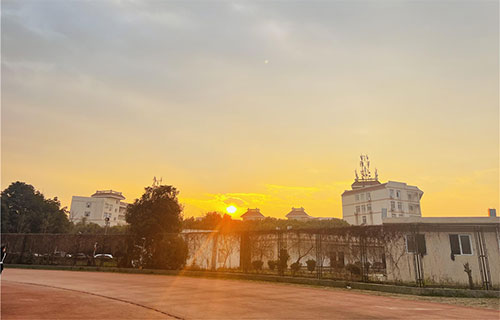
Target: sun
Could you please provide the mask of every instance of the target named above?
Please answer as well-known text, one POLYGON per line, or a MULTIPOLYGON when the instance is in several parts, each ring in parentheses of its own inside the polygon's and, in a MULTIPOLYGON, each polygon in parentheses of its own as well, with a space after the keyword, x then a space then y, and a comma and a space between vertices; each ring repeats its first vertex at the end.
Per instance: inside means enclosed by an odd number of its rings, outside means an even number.
POLYGON ((235 206, 232 205, 228 207, 227 206, 226 211, 230 214, 232 214, 236 212, 237 208, 235 206))

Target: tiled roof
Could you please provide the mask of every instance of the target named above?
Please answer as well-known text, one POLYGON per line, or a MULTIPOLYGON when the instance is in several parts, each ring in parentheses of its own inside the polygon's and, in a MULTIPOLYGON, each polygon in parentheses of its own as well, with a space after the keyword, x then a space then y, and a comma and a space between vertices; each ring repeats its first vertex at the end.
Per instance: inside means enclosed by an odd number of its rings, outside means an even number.
POLYGON ((305 212, 304 208, 293 208, 292 206, 292 210, 286 215, 286 217, 290 217, 305 216, 309 217, 309 215, 305 212))
POLYGON ((264 216, 260 211, 259 209, 247 209, 247 213, 246 211, 241 217, 264 217, 264 216))

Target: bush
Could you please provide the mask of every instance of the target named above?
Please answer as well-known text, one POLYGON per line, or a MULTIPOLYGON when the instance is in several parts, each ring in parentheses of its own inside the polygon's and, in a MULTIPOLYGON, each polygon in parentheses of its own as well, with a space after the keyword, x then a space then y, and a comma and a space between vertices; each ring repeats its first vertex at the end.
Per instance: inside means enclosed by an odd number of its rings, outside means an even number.
POLYGON ((299 270, 300 270, 301 266, 300 262, 295 262, 290 265, 290 266, 292 274, 293 277, 299 270))
POLYGON ((253 261, 252 264, 254 270, 258 271, 262 270, 263 265, 263 261, 259 260, 255 260, 257 261, 253 261))
POLYGON ((361 270, 360 267, 354 264, 349 264, 346 266, 346 270, 350 272, 352 276, 353 275, 359 275, 361 274, 361 270))
POLYGON ((149 267, 157 269, 165 269, 174 270, 181 269, 185 264, 187 257, 188 253, 188 249, 186 244, 184 240, 180 237, 176 236, 165 236, 155 247, 155 251, 148 266, 149 267))
POLYGON ((308 272, 309 270, 311 274, 315 269, 316 267, 316 261, 312 259, 310 259, 306 261, 308 272))
POLYGON ((268 265, 270 270, 273 271, 275 270, 277 265, 277 261, 273 260, 268 260, 268 265))

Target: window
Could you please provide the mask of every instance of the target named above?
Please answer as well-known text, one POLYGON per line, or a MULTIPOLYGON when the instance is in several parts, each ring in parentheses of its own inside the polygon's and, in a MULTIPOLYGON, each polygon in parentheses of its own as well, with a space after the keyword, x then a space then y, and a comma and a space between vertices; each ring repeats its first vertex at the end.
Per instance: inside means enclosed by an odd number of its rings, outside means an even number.
POLYGON ((388 190, 390 191, 390 198, 394 198, 394 190, 392 189, 388 190))
POLYGON ((364 197, 365 195, 364 194, 360 194, 360 200, 363 201, 364 201, 364 197))
POLYGON ((366 216, 362 216, 363 225, 364 224, 368 223, 367 222, 366 216))
POLYGON ((85 211, 84 214, 85 217, 89 217, 90 215, 90 211, 85 211))
POLYGON ((372 194, 368 193, 366 194, 367 200, 371 200, 371 195, 372 194))
POLYGON ((358 201, 359 201, 359 196, 357 193, 355 196, 355 200, 358 201))
POLYGON ((400 190, 396 190, 396 196, 399 200, 401 197, 401 191, 400 190))
POLYGON ((470 236, 468 235, 450 234, 449 236, 450 240, 450 244, 451 250, 452 255, 472 255, 472 248, 470 238, 470 236))
POLYGON ((412 204, 409 204, 409 211, 412 212, 414 211, 414 208, 412 204))
POLYGON ((371 204, 368 204, 367 207, 367 211, 370 212, 371 212, 372 208, 371 210, 371 204))
POLYGON ((395 201, 392 201, 390 202, 391 206, 391 211, 394 211, 395 209, 395 201))
POLYGON ((402 202, 398 202, 398 210, 401 211, 403 210, 403 207, 402 202))
POLYGON ((116 200, 116 204, 119 204, 119 200, 116 200))
POLYGON ((406 235, 406 252, 409 253, 419 253, 423 255, 427 254, 426 253, 426 248, 425 235, 421 234, 417 234, 415 235, 406 235))
POLYGON ((90 208, 91 206, 91 202, 87 202, 86 204, 86 208, 90 208))
POLYGON ((362 208, 362 213, 365 213, 366 211, 366 206, 364 205, 362 205, 361 210, 362 208))
POLYGON ((412 199, 412 195, 413 194, 409 193, 406 195, 408 196, 408 200, 411 201, 412 199))
POLYGON ((420 213, 420 205, 416 204, 418 205, 415 205, 415 207, 416 213, 420 213))
POLYGON ((356 213, 360 213, 360 206, 356 206, 356 213))
POLYGON ((382 208, 381 212, 382 216, 382 219, 387 218, 387 208, 382 208))
POLYGON ((393 213, 391 216, 393 217, 397 217, 397 215, 393 213))

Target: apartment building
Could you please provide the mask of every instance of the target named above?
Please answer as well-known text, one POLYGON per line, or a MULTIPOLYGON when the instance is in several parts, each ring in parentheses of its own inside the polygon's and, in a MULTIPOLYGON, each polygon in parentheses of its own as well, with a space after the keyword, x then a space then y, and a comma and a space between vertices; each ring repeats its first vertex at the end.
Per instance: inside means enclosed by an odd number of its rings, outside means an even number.
POLYGON ((76 223, 83 220, 105 226, 108 222, 110 226, 122 225, 126 224, 125 217, 125 213, 127 209, 128 203, 123 202, 125 199, 121 192, 110 190, 99 190, 89 197, 79 196, 73 196, 72 199, 70 213, 70 220, 76 223))

